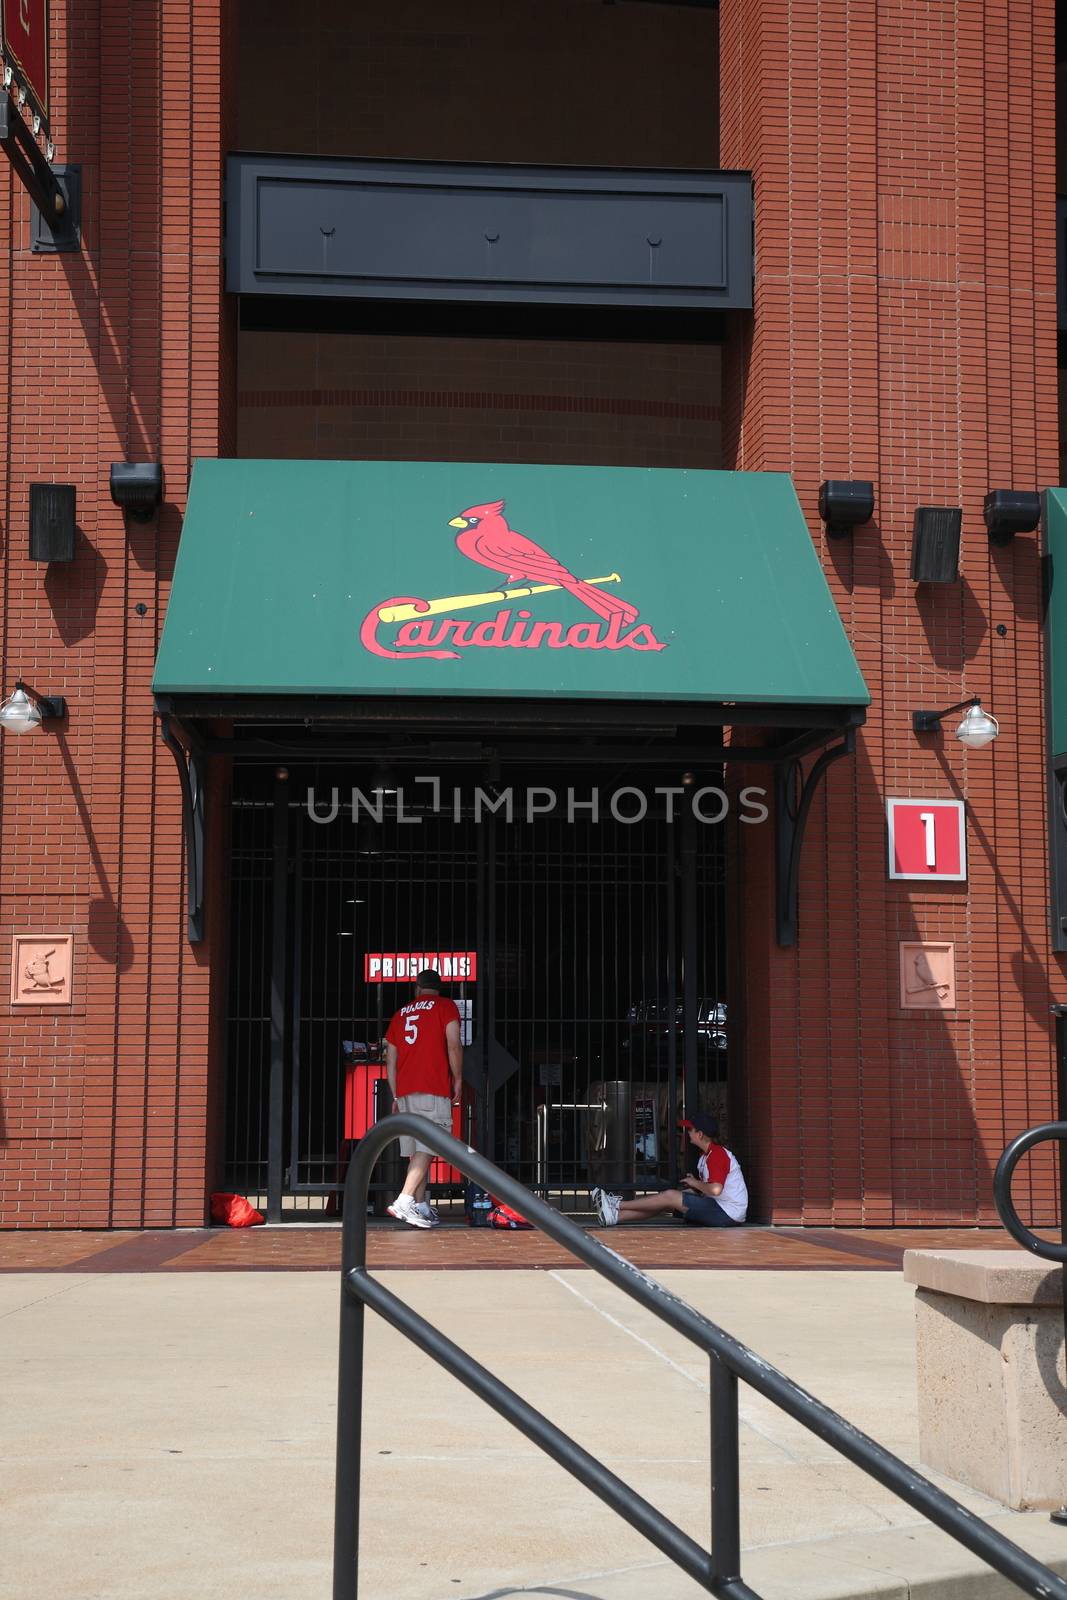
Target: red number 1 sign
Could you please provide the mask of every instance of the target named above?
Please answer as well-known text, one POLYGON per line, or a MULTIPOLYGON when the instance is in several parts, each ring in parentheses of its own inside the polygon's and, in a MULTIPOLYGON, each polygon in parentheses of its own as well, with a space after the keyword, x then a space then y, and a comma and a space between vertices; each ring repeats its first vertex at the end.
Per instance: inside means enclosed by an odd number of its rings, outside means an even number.
POLYGON ((966 845, 964 803, 958 800, 929 800, 892 798, 887 800, 889 878, 894 879, 952 881, 966 881, 966 845))

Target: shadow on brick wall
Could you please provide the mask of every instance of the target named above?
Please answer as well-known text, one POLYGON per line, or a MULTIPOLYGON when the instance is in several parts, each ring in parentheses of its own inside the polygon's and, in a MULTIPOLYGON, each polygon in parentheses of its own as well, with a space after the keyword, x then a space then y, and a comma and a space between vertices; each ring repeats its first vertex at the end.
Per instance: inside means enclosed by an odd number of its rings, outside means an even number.
MULTIPOLYGON (((82 166, 81 250, 55 257, 67 278, 71 302, 81 323, 117 443, 116 458, 130 460, 158 459, 161 404, 162 248, 162 6, 118 6, 103 0, 99 7, 85 7, 66 0, 67 55, 87 68, 69 74, 66 128, 60 158, 82 166)), ((107 481, 93 486, 98 498, 107 500, 107 481)))
POLYGON ((856 755, 856 798, 857 838, 877 838, 877 847, 856 860, 857 915, 876 873, 883 883, 885 937, 882 975, 872 973, 872 948, 867 940, 858 940, 855 961, 860 994, 871 984, 884 993, 883 1037, 878 1039, 875 1011, 859 1018, 857 1045, 862 1052, 873 1041, 872 1073, 863 1092, 872 1107, 888 1101, 888 1165, 885 1175, 892 1191, 894 1223, 989 1220, 992 1212, 992 1170, 986 1148, 1000 1137, 1000 1129, 990 1128, 987 1108, 992 1081, 1000 1078, 1001 1062, 990 1060, 982 1039, 988 980, 972 925, 973 869, 970 883, 940 883, 932 900, 925 885, 888 879, 884 846, 886 776, 877 771, 862 737, 856 755), (900 945, 930 941, 951 941, 955 956, 955 1008, 905 1006, 901 992, 900 945), (979 1127, 979 1106, 987 1123, 979 1127))
POLYGON ((1038 534, 1015 536, 1007 546, 989 545, 989 555, 992 567, 1004 589, 1006 598, 1005 609, 1007 623, 1043 624, 1045 603, 1043 562, 1038 534))
POLYGON ((135 954, 133 938, 113 899, 106 895, 90 899, 87 918, 87 935, 90 946, 101 960, 115 967, 119 973, 129 970, 135 954))
POLYGON ((105 559, 89 540, 79 524, 75 536, 75 560, 69 564, 49 564, 44 581, 44 588, 52 610, 57 629, 64 644, 70 646, 91 635, 95 629, 97 613, 108 569, 105 559))
POLYGON ((91 898, 88 911, 87 934, 90 946, 102 961, 123 973, 131 966, 135 951, 132 935, 120 912, 93 830, 89 810, 65 734, 61 732, 56 737, 85 835, 100 893, 91 898))
POLYGON ((876 516, 849 537, 825 538, 826 556, 842 588, 851 595, 859 588, 871 589, 888 599, 894 595, 896 588, 895 576, 891 558, 883 543, 881 525, 876 516), (862 575, 856 573, 855 539, 863 540, 863 561, 859 563, 862 575), (876 562, 871 561, 872 551, 876 562))
POLYGON ((957 583, 933 584, 918 583, 915 587, 915 606, 925 632, 931 656, 936 665, 948 672, 959 673, 963 663, 974 659, 983 648, 989 624, 984 610, 966 576, 962 572, 957 583))

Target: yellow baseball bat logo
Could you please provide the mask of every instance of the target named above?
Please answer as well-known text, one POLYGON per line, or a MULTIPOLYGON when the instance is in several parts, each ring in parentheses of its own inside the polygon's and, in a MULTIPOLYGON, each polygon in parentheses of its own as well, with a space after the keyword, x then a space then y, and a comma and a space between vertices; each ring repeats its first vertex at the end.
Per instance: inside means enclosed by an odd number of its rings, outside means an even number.
MULTIPOLYGON (((420 611, 409 604, 382 608, 378 614, 381 623, 390 624, 422 619, 445 612, 491 605, 560 590, 559 584, 543 584, 482 593, 444 597, 428 601, 420 611)), ((602 585, 622 582, 618 572, 609 575, 582 580, 590 584, 602 585)))

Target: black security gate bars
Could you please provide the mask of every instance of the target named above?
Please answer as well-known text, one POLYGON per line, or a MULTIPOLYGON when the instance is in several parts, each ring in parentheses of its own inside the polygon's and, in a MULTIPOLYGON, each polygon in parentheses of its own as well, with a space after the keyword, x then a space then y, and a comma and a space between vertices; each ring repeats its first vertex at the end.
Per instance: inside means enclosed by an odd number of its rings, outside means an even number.
POLYGON ((625 1261, 484 1158, 423 1119, 400 1114, 374 1126, 356 1149, 346 1179, 342 1253, 333 1600, 357 1600, 363 1375, 364 1306, 369 1305, 587 1487, 709 1593, 723 1600, 760 1600, 741 1575, 738 1394, 740 1378, 1030 1596, 1043 1600, 1067 1600, 1067 1583, 735 1339, 625 1261), (711 1381, 711 1550, 706 1550, 467 1353, 368 1274, 366 1265, 367 1199, 372 1168, 387 1144, 402 1134, 411 1134, 519 1212, 563 1247, 708 1355, 711 1381))
MULTIPOLYGON (((350 814, 352 789, 371 790, 374 769, 341 764, 278 769, 235 768, 231 804, 232 861, 225 1185, 265 1199, 270 1221, 297 1207, 336 1209, 350 1145, 377 1116, 383 1028, 409 994, 410 981, 367 984, 362 966, 368 951, 475 950, 478 977, 449 991, 470 1008, 465 1078, 476 1094, 475 1144, 531 1188, 569 1210, 587 1210, 591 1184, 623 1188, 677 1183, 679 1148, 673 1125, 687 1107, 723 1114, 735 1014, 728 1006, 725 920, 727 853, 723 827, 698 827, 690 810, 670 825, 655 811, 631 826, 610 816, 567 818, 567 785, 582 799, 591 781, 566 770, 555 775, 560 807, 528 821, 518 783, 513 816, 473 813, 474 782, 442 780, 442 812, 429 810, 426 783, 404 777, 404 813, 390 792, 381 799, 381 820, 350 814), (628 1154, 620 1141, 634 1129, 628 1154)), ((381 1163, 371 1191, 380 1211, 396 1189, 397 1173, 381 1163)))
MULTIPOLYGON (((776 937, 780 947, 794 946, 797 935, 797 888, 802 841, 814 798, 831 763, 854 750, 856 730, 865 722, 864 708, 821 705, 691 702, 682 710, 675 704, 520 699, 509 701, 505 723, 492 700, 436 699, 429 722, 424 699, 302 696, 295 714, 296 696, 156 695, 156 711, 174 724, 202 759, 215 756, 272 765, 279 761, 377 761, 394 754, 426 772, 438 761, 460 761, 460 746, 491 766, 504 754, 518 763, 532 763, 539 773, 552 763, 634 771, 669 761, 677 772, 699 771, 734 762, 762 765, 775 776, 776 937), (721 742, 726 728, 764 730, 764 740, 721 742), (459 735, 455 751, 444 749, 443 735, 459 735), (218 726, 232 722, 231 733, 221 737, 218 726), (805 775, 802 764, 815 756, 805 775)), ((197 875, 186 871, 190 894, 190 938, 204 913, 204 903, 194 904, 197 875)))

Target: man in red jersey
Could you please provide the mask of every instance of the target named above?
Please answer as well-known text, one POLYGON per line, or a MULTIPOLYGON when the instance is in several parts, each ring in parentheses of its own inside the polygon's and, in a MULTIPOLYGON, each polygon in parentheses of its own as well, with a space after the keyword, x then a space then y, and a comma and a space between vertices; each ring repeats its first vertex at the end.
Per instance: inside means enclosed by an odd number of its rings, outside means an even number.
MULTIPOLYGON (((463 1075, 463 1052, 459 1011, 453 1001, 441 995, 441 978, 435 970, 425 969, 417 975, 415 999, 400 1008, 391 1021, 385 1035, 387 1076, 393 1096, 393 1111, 422 1115, 448 1133, 452 1132, 452 1107, 461 1103, 463 1075)), ((410 1136, 400 1137, 401 1154, 410 1160, 403 1190, 388 1208, 389 1214, 416 1228, 430 1228, 439 1221, 425 1194, 433 1152, 410 1136)))

